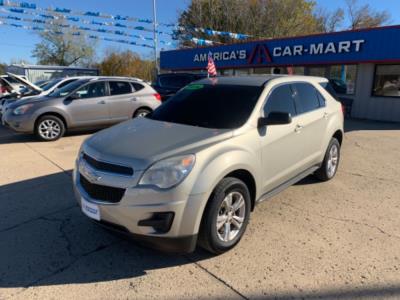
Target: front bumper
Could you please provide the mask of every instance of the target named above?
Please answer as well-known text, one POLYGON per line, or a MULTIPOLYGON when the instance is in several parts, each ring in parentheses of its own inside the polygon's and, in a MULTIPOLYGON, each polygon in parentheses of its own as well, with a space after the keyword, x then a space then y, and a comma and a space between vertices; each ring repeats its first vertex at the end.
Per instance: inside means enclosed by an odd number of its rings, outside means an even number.
MULTIPOLYGON (((95 221, 96 223, 123 234, 128 235, 141 242, 152 247, 165 251, 174 252, 191 252, 195 249, 199 224, 199 215, 202 211, 204 194, 188 195, 178 188, 174 188, 166 191, 147 188, 137 187, 136 182, 141 174, 135 175, 132 179, 132 186, 127 188, 121 200, 117 203, 107 203, 91 198, 82 186, 80 182, 80 176, 84 176, 86 180, 92 180, 81 174, 82 170, 79 170, 79 160, 73 174, 74 190, 76 198, 80 206, 82 206, 82 198, 89 202, 97 205, 100 213, 100 221, 95 221), (163 213, 173 213, 173 219, 167 232, 162 232, 151 226, 144 226, 142 221, 151 219, 154 215, 163 213)), ((105 173, 101 173, 105 181, 110 180, 105 173)), ((118 182, 124 182, 123 178, 118 182)))
POLYGON ((197 234, 188 236, 180 237, 173 237, 151 236, 142 235, 129 232, 125 227, 104 221, 93 221, 97 224, 107 229, 129 238, 130 238, 142 245, 166 252, 177 253, 189 253, 194 251, 196 247, 197 241, 197 234))
POLYGON ((33 133, 34 131, 34 121, 31 115, 30 114, 18 115, 18 116, 13 114, 11 109, 10 109, 6 111, 5 112, 3 108, 3 114, 1 120, 3 125, 9 127, 15 131, 25 133, 33 133))

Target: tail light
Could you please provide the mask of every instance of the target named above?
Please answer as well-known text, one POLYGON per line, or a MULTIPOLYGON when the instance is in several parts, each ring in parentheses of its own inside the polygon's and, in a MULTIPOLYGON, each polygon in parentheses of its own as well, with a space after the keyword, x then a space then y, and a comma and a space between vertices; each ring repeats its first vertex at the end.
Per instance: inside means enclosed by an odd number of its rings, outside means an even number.
POLYGON ((6 87, 2 86, 0 86, 0 93, 6 93, 7 91, 6 87))
POLYGON ((161 95, 158 93, 152 95, 159 101, 161 101, 161 95))
POLYGON ((342 112, 345 117, 346 115, 346 107, 342 104, 341 103, 342 112))

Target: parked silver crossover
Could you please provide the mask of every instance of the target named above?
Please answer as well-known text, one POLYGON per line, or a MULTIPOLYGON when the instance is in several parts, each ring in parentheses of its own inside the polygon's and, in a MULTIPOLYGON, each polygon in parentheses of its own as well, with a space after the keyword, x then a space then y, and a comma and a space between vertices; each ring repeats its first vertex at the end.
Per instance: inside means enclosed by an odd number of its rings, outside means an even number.
POLYGON ((76 80, 54 91, 46 96, 28 99, 22 99, 7 105, 3 110, 2 123, 18 132, 35 133, 39 139, 47 141, 55 140, 63 136, 67 130, 88 129, 92 128, 105 127, 139 116, 144 116, 159 106, 161 102, 161 97, 155 90, 146 83, 140 80, 130 78, 108 77, 98 77, 76 80))
POLYGON ((221 253, 235 246, 244 234, 251 213, 257 204, 312 173, 321 180, 328 180, 334 177, 339 164, 340 148, 343 138, 343 116, 341 105, 325 89, 327 82, 325 78, 297 76, 260 76, 256 77, 227 77, 202 80, 189 84, 145 118, 134 119, 97 133, 84 142, 79 153, 73 178, 76 197, 84 214, 100 224, 135 237, 139 240, 163 250, 182 252, 193 251, 197 243, 212 253, 221 253))

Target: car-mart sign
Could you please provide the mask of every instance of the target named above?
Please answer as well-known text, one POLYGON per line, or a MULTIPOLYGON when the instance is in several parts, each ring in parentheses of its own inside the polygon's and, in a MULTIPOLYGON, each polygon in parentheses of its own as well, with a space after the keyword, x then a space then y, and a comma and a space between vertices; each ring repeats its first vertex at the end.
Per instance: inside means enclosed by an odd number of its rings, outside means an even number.
POLYGON ((355 63, 371 61, 400 61, 400 25, 355 31, 349 31, 301 37, 268 40, 209 47, 167 51, 162 51, 160 55, 160 64, 162 69, 180 70, 191 69, 204 69, 207 63, 208 54, 211 53, 215 61, 217 68, 233 68, 275 65, 296 65, 319 64, 350 63, 355 63))

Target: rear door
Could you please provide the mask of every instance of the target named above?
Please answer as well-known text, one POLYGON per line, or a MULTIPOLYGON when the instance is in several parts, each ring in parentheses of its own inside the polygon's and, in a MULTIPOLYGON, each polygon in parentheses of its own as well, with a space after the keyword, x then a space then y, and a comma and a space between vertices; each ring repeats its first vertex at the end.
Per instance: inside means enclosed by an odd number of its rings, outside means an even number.
POLYGON ((133 117, 134 112, 138 106, 138 96, 137 96, 134 88, 129 81, 118 80, 120 81, 108 81, 110 94, 108 98, 108 102, 110 114, 111 121, 117 123, 129 119, 133 117))
POLYGON ((64 102, 71 119, 72 126, 89 126, 87 127, 109 124, 110 122, 109 111, 107 103, 107 94, 105 82, 94 82, 85 85, 77 90, 75 93, 79 99, 70 100, 66 99, 64 102))
POLYGON ((303 157, 301 159, 304 170, 320 162, 318 160, 321 154, 322 142, 327 129, 328 121, 328 116, 324 99, 323 98, 312 84, 305 82, 292 83, 292 87, 295 93, 295 99, 298 112, 298 116, 295 123, 296 129, 301 137, 301 141, 296 146, 303 157))

